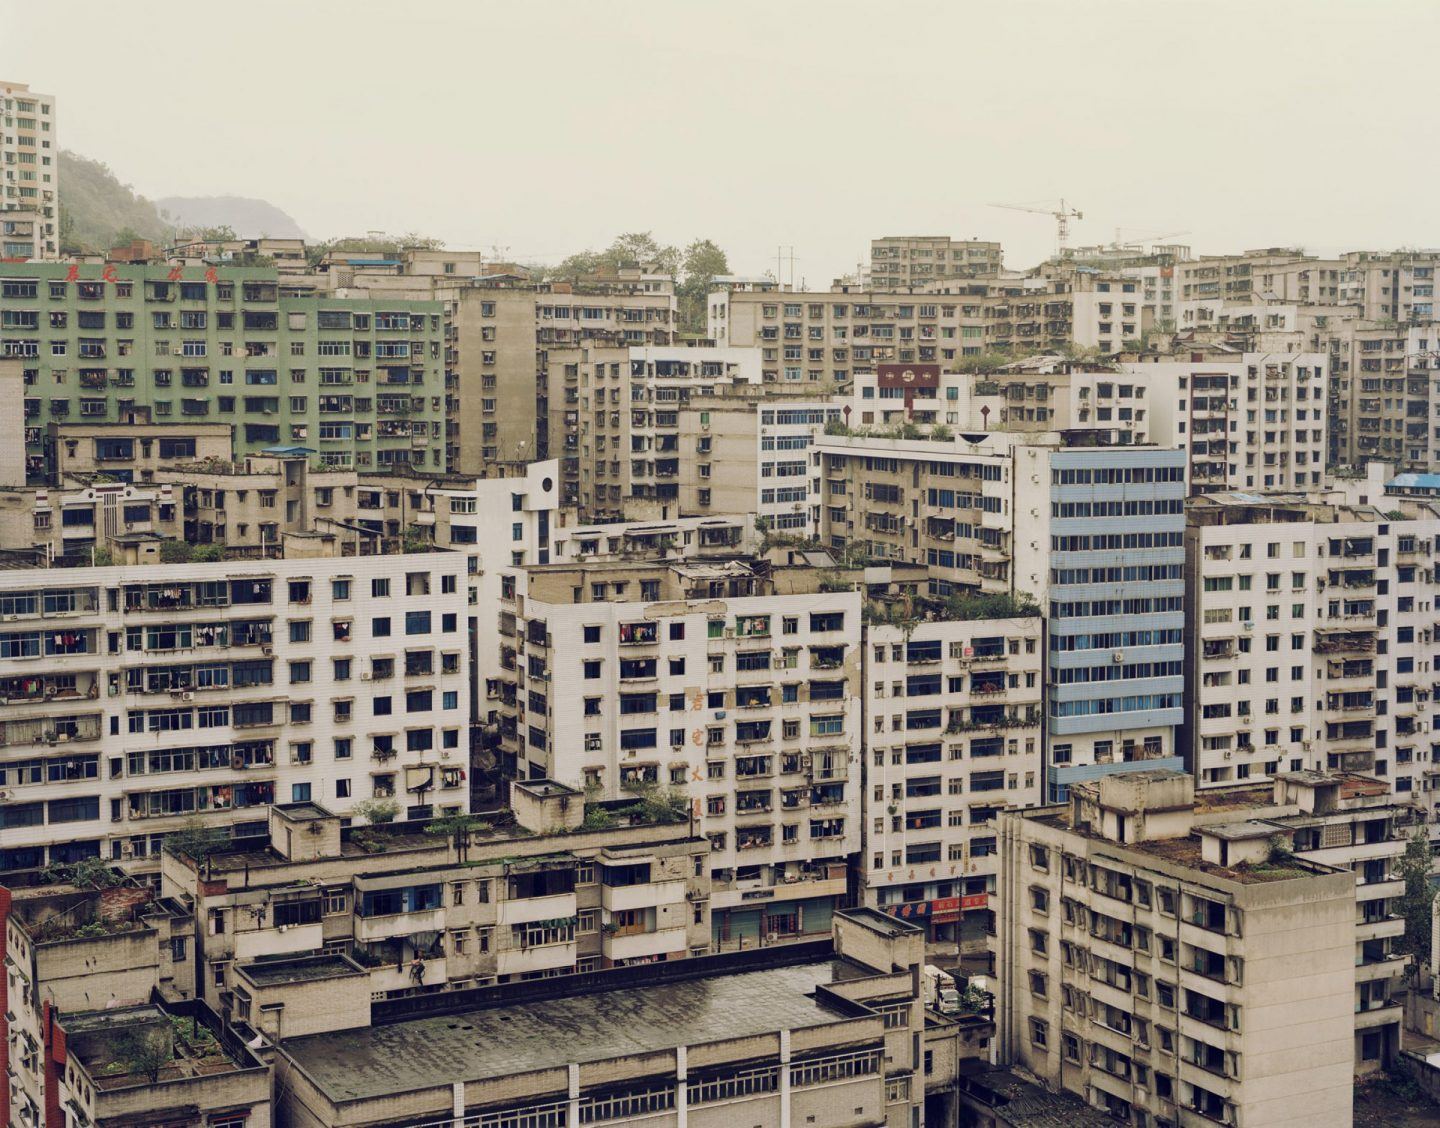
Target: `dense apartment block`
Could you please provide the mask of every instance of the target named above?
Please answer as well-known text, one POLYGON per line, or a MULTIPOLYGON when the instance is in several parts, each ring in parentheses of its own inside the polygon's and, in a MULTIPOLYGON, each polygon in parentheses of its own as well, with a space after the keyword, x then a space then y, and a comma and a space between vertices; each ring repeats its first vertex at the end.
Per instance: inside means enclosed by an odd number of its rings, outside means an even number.
POLYGON ((311 1022, 288 1032, 268 1014, 260 1029, 275 1042, 282 1117, 297 1128, 333 1128, 386 1122, 457 1128, 473 1125, 653 1124, 659 1128, 743 1123, 772 1128, 798 1123, 833 1128, 861 1123, 894 1127, 955 1122, 956 1080, 986 1054, 993 1026, 983 1007, 946 1017, 924 1007, 918 989, 924 961, 922 934, 912 926, 864 909, 835 915, 833 934, 814 944, 688 961, 668 969, 622 968, 579 977, 449 994, 433 999, 370 1004, 344 972, 308 959, 276 964, 274 975, 313 978, 309 991, 319 1004, 311 1022))
POLYGON ((1180 329, 1205 328, 1213 325, 1227 305, 1244 305, 1266 295, 1322 303, 1336 285, 1336 278, 1324 272, 1327 266, 1297 250, 1282 248, 1269 248, 1228 255, 1208 255, 1175 264, 1176 327, 1180 329))
POLYGON ((570 391, 576 388, 566 365, 577 363, 572 350, 624 350, 634 346, 671 344, 678 327, 673 283, 636 273, 636 277, 538 285, 513 279, 474 279, 452 291, 444 277, 430 279, 452 310, 447 348, 450 469, 475 476, 492 474, 499 465, 548 457, 571 458, 565 443, 570 391), (551 367, 551 352, 562 354, 551 367))
POLYGON ((1329 426, 1329 461, 1340 466, 1358 466, 1370 461, 1385 461, 1413 471, 1432 472, 1440 468, 1440 342, 1440 326, 1429 321, 1410 325, 1338 319, 1321 331, 1330 351, 1329 426))
POLYGON ((0 273, 0 355, 24 359, 26 444, 34 470, 43 467, 44 427, 51 422, 146 424, 180 419, 231 424, 236 457, 280 445, 304 445, 318 464, 369 469, 411 465, 444 469, 444 408, 441 307, 433 302, 329 297, 284 281, 273 268, 95 264, 10 264, 0 273))
MULTIPOLYGON (((1048 1085, 1068 1090, 1121 1119, 1153 1125, 1349 1125, 1357 1040, 1357 874, 1342 865, 1299 859, 1287 844, 1288 830, 1268 822, 1267 814, 1302 814, 1277 781, 1275 795, 1248 810, 1225 801, 1196 807, 1190 776, 1173 770, 1123 773, 1071 785, 1069 805, 1001 814, 997 944, 999 1061, 1021 1065, 1048 1085)), ((1329 821, 1318 812, 1297 822, 1306 828, 1329 821)))
POLYGON ((1199 788, 1266 779, 1281 771, 1337 769, 1371 772, 1388 781, 1398 797, 1421 799, 1434 789, 1433 706, 1435 674, 1431 657, 1436 580, 1430 559, 1440 533, 1440 511, 1433 500, 1376 497, 1374 506, 1341 506, 1284 495, 1271 499, 1233 493, 1191 502, 1186 528, 1187 754, 1199 788))
POLYGON ((325 554, 321 537, 312 556, 218 563, 5 571, 0 582, 0 790, 0 871, 25 871, 97 857, 150 869, 164 837, 196 819, 239 833, 265 823, 265 808, 277 801, 321 801, 346 814, 363 799, 395 799, 408 818, 467 808, 470 660, 465 558, 452 552, 345 558, 325 554))
POLYGON ((1030 285, 1020 280, 993 282, 960 279, 937 287, 937 293, 901 293, 838 285, 830 291, 798 292, 780 290, 772 283, 737 282, 712 290, 708 304, 709 335, 720 346, 761 348, 763 378, 768 382, 812 384, 825 388, 849 382, 856 373, 874 372, 880 363, 938 363, 949 367, 962 358, 998 351, 1062 348, 1071 340, 1071 302, 1065 283, 1040 280, 1030 285))
POLYGON ((682 418, 688 410, 702 410, 717 396, 742 387, 760 393, 760 350, 673 346, 585 346, 548 349, 549 372, 563 384, 563 401, 552 398, 551 421, 561 463, 563 499, 586 520, 675 516, 681 501, 682 478, 688 471, 699 476, 701 489, 711 488, 711 463, 697 442, 683 447, 682 418))
POLYGON ((1038 804, 1042 795, 1043 651, 1041 618, 946 620, 941 613, 931 620, 895 625, 873 620, 864 631, 864 841, 860 857, 865 902, 926 928, 928 942, 953 943, 976 936, 988 931, 997 860, 996 816, 1003 808, 1038 804))
POLYGON ((0 80, 0 162, 3 178, 0 194, 0 259, 54 259, 58 252, 60 223, 59 208, 59 148, 55 97, 32 91, 27 84, 0 80))
POLYGON ((754 513, 767 528, 786 535, 804 535, 812 531, 809 447, 827 424, 840 422, 844 409, 838 399, 823 400, 772 384, 756 388, 745 385, 693 403, 680 412, 680 440, 681 448, 679 509, 684 514, 754 513))
POLYGON ((1338 293, 1331 300, 1339 304, 1357 306, 1360 319, 1402 323, 1429 322, 1435 317, 1435 279, 1440 252, 1432 250, 1405 250, 1391 252, 1351 251, 1342 256, 1338 277, 1338 293))
POLYGON ((977 240, 955 240, 947 236, 889 236, 871 240, 870 261, 870 282, 876 289, 897 291, 922 287, 935 281, 959 277, 967 278, 999 275, 1004 263, 1000 243, 977 240))
POLYGON ((167 852, 163 860, 161 892, 187 904, 195 920, 200 991, 208 1005, 236 1021, 256 1022, 256 993, 248 987, 273 959, 323 954, 344 956, 367 973, 371 998, 382 1000, 702 955, 710 951, 708 842, 689 827, 688 808, 640 801, 587 805, 583 793, 550 781, 514 782, 505 808, 451 832, 441 823, 433 834, 415 822, 342 829, 340 818, 318 804, 278 804, 269 811, 268 835, 236 840, 230 848, 198 858, 167 852))
POLYGON ((1190 493, 1201 494, 1232 490, 1306 490, 1320 487, 1326 462, 1327 356, 1321 352, 1275 354, 1247 353, 1227 359, 1198 356, 1121 364, 1107 383, 1131 384, 1146 402, 1148 438, 1158 444, 1188 451, 1186 478, 1190 493))
POLYGON ((775 580, 758 560, 719 557, 665 562, 597 561, 525 569, 508 579, 500 608, 504 675, 497 688, 502 762, 518 778, 551 778, 609 799, 656 787, 689 795, 698 828, 711 841, 712 919, 716 944, 731 946, 828 931, 830 910, 843 902, 847 857, 859 848, 859 594, 811 589, 777 595, 775 580))
POLYGON ((854 549, 873 559, 929 565, 928 594, 944 598, 956 591, 975 590, 998 593, 1009 592, 1012 529, 1009 442, 996 433, 962 446, 952 441, 886 438, 826 433, 815 437, 812 450, 817 534, 827 549, 854 549))

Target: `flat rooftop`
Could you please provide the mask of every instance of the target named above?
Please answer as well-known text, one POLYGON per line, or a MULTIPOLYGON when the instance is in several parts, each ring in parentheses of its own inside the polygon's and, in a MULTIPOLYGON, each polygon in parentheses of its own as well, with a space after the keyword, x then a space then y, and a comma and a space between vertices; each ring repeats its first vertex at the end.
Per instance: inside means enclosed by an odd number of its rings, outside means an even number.
POLYGON ((366 971, 346 957, 337 954, 285 959, 261 960, 241 965, 239 969, 254 985, 266 987, 367 975, 366 971))
POLYGON ((828 959, 810 963, 444 1014, 405 1022, 284 1040, 281 1050, 334 1102, 374 1098, 467 1080, 480 1080, 645 1052, 823 1024, 850 1017, 815 1000, 815 987, 835 980, 834 963, 828 959))

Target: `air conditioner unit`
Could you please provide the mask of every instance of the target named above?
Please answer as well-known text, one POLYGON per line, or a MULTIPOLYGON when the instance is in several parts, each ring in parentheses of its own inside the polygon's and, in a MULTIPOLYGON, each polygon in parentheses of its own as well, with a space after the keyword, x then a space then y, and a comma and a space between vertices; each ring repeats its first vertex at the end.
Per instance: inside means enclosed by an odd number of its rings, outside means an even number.
POLYGON ((1124 653, 1121 651, 1116 651, 1112 653, 1112 662, 1118 664, 1123 663, 1124 659, 1124 653))
POLYGON ((372 674, 369 672, 362 672, 360 675, 360 681, 370 681, 372 678, 372 674))
POLYGON ((123 859, 129 859, 134 857, 134 846, 130 841, 121 842, 120 849, 120 857, 123 859))

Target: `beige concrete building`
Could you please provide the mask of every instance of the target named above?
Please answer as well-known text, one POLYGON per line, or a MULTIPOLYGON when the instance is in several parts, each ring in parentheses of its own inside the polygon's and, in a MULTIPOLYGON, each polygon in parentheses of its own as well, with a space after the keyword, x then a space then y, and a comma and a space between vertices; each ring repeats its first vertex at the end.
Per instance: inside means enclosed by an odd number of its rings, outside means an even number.
POLYGON ((1440 343, 1440 325, 1432 323, 1405 325, 1354 320, 1334 322, 1324 332, 1331 357, 1329 455, 1332 464, 1356 467, 1370 461, 1389 462, 1403 469, 1429 473, 1440 469, 1440 343))
POLYGON ((947 236, 888 236, 871 241, 870 264, 870 284, 877 289, 897 291, 920 287, 935 281, 958 277, 980 277, 997 275, 1004 265, 1000 243, 975 240, 955 240, 947 236))
MULTIPOLYGON (((455 831, 401 823, 347 829, 342 819, 317 804, 281 804, 270 809, 268 832, 197 859, 167 852, 162 863, 161 893, 185 901, 196 921, 198 977, 207 1003, 236 1021, 258 1021, 242 978, 270 959, 342 954, 365 971, 368 997, 383 1000, 703 955, 710 951, 708 841, 691 830, 688 810, 638 798, 608 805, 587 803, 583 793, 550 781, 512 782, 506 807, 455 831)), ((443 769, 463 775, 462 764, 443 769)))
POLYGON ((0 80, 0 172, 0 259, 55 259, 59 249, 59 151, 56 102, 54 96, 31 91, 27 84, 0 80))
MULTIPOLYGON (((1119 1117, 1148 1124, 1350 1125, 1356 1036, 1356 875, 1348 870, 1299 859, 1270 845, 1279 832, 1262 820, 1266 807, 1237 810, 1227 802, 1197 808, 1189 775, 1167 771, 1118 774, 1072 786, 1069 805, 1002 814, 997 934, 1000 1062, 1021 1065, 1049 1085, 1066 1089, 1119 1117)), ((1301 813, 1278 794, 1275 813, 1301 813)))
POLYGON ((191 919, 176 902, 160 900, 149 887, 115 881, 103 868, 84 886, 54 884, 20 889, 0 888, 0 951, 6 970, 0 981, 0 1061, 8 1080, 0 1090, 0 1117, 8 1125, 36 1128, 83 1122, 101 1128, 200 1124, 228 1128, 269 1128, 271 1121, 270 1069, 209 1008, 191 998, 194 982, 190 962, 196 944, 191 919))
MULTIPOLYGON (((678 516, 682 476, 694 462, 685 456, 695 447, 682 448, 681 419, 687 410, 703 410, 713 398, 744 388, 761 393, 759 349, 718 349, 706 346, 614 345, 604 343, 549 349, 547 360, 562 397, 551 399, 550 428, 560 448, 562 502, 577 507, 581 521, 678 516)), ((747 512, 751 507, 715 512, 747 512)))
POLYGON ((331 974, 337 989, 310 1015, 309 1032, 276 1035, 276 1074, 283 1121, 298 1128, 335 1128, 386 1123, 448 1128, 484 1125, 646 1124, 661 1128, 721 1128, 726 1125, 902 1128, 955 1122, 958 1073, 987 1054, 992 1026, 981 1004, 947 1017, 925 1007, 918 990, 925 958, 921 930, 864 908, 836 915, 832 935, 814 944, 688 961, 665 970, 625 967, 585 977, 374 1005, 346 990, 342 971, 297 965, 295 977, 331 974))
MULTIPOLYGON (((802 384, 821 395, 882 363, 942 363, 983 352, 991 338, 987 334, 986 282, 964 284, 979 293, 962 298, 875 291, 842 285, 830 291, 802 293, 777 290, 773 284, 739 283, 712 291, 708 305, 709 335, 720 346, 761 348, 763 379, 768 383, 802 384)), ((1010 324, 996 315, 995 326, 1010 324)))
POLYGON ((782 534, 801 535, 812 531, 810 447, 827 422, 839 422, 844 414, 840 398, 816 399, 804 389, 771 384, 757 389, 742 385, 682 408, 679 415, 681 461, 679 510, 682 514, 717 515, 728 513, 753 513, 770 529, 782 534))
POLYGON ((1333 300, 1341 304, 1358 306, 1358 317, 1374 321, 1387 321, 1401 324, 1432 321, 1435 315, 1435 274, 1440 262, 1440 250, 1407 250, 1390 252, 1348 252, 1334 265, 1338 270, 1338 294, 1333 300))
POLYGON ((159 475, 183 463, 229 461, 233 453, 233 426, 228 423, 181 422, 177 423, 130 420, 113 423, 48 423, 43 434, 45 480, 57 483, 71 476, 102 475, 117 481, 152 482, 159 475))

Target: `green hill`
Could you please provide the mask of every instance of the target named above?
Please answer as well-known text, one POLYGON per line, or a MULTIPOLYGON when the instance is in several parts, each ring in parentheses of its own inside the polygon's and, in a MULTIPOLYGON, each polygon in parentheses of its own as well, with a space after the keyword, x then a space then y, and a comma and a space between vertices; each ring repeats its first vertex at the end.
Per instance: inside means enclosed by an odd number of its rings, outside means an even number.
POLYGON ((293 218, 277 207, 262 199, 234 196, 215 196, 211 197, 165 197, 155 202, 162 215, 182 227, 209 229, 229 228, 240 238, 270 237, 281 238, 304 238, 304 233, 293 218))
POLYGON ((106 165, 61 149, 59 156, 61 227, 61 249, 103 251, 120 242, 136 236, 165 244, 171 239, 172 227, 163 218, 155 204, 121 183, 106 165))

